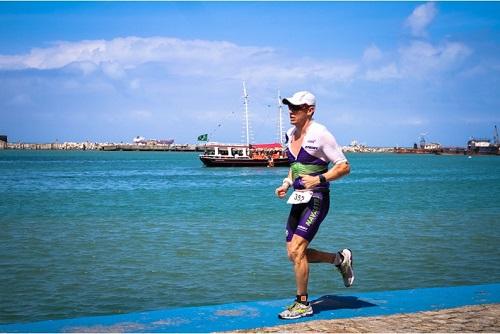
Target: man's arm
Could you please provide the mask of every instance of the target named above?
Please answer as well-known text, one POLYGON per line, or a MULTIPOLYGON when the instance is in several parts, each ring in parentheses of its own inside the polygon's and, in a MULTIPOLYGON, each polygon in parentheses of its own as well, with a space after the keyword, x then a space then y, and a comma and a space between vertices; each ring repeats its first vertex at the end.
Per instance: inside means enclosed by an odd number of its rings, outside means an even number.
MULTIPOLYGON (((350 173, 350 167, 349 162, 345 161, 335 165, 329 170, 325 173, 322 175, 325 177, 326 181, 333 181, 338 179, 350 173)), ((319 180, 319 175, 318 177, 318 182, 319 180)))
MULTIPOLYGON (((349 162, 345 161, 334 165, 331 169, 329 169, 326 173, 322 174, 325 177, 326 181, 333 181, 338 179, 350 173, 350 167, 349 162)), ((303 183, 306 189, 310 189, 313 188, 321 183, 319 175, 315 176, 307 175, 301 175, 303 183)))
POLYGON ((290 168, 289 170, 288 175, 283 181, 282 185, 275 190, 275 194, 280 198, 284 198, 290 186, 292 186, 293 182, 292 178, 291 180, 292 174, 292 172, 290 168))

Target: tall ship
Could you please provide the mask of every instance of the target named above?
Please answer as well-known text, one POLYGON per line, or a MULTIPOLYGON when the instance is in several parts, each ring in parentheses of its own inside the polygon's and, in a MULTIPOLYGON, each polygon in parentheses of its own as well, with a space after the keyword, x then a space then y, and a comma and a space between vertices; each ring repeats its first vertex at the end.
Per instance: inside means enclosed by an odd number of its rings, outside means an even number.
POLYGON ((285 167, 290 166, 289 161, 284 149, 283 137, 282 120, 281 114, 282 110, 281 99, 278 95, 279 105, 279 142, 275 143, 255 144, 250 144, 248 104, 248 97, 245 83, 243 83, 243 92, 245 111, 244 117, 245 121, 245 132, 246 144, 234 144, 206 143, 204 153, 199 156, 204 165, 208 167, 285 167))

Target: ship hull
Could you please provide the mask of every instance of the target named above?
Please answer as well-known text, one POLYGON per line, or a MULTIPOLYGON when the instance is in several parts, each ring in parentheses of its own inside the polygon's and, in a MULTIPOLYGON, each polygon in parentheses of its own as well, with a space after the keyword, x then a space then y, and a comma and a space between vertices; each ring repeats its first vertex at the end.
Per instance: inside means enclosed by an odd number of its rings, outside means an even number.
POLYGON ((205 166, 210 167, 286 167, 290 166, 288 158, 283 158, 275 159, 271 161, 264 159, 237 158, 232 158, 228 157, 224 158, 207 156, 199 156, 200 160, 202 161, 205 166))
POLYGON ((476 147, 472 149, 467 150, 466 153, 466 154, 471 155, 500 155, 500 152, 499 147, 495 146, 491 145, 493 146, 485 147, 476 147))

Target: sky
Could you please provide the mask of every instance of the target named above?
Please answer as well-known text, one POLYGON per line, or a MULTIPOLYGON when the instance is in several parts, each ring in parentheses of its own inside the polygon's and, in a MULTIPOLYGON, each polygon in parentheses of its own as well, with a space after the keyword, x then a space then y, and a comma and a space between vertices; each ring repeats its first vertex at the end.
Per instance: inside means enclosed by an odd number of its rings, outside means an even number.
MULTIPOLYGON (((198 2, 0 2, 0 134, 7 135, 10 142, 131 142, 136 135, 151 139, 175 139, 175 143, 196 143, 198 135, 208 133, 210 141, 240 143, 243 139, 243 81, 247 88, 253 143, 274 142, 278 140, 278 96, 287 97, 300 90, 310 90, 317 98, 315 119, 328 127, 342 146, 354 140, 370 146, 412 146, 423 134, 428 142, 436 142, 446 146, 464 146, 470 137, 492 138, 494 126, 500 123, 500 2, 198 2)), ((289 127, 288 112, 284 107, 282 115, 285 128, 289 127)))

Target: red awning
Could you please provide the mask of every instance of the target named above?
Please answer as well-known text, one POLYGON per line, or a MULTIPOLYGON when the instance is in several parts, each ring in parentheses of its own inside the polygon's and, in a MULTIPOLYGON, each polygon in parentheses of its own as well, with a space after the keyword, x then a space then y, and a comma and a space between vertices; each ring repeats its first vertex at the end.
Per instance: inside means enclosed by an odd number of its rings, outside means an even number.
POLYGON ((250 147, 256 149, 282 149, 282 145, 278 143, 270 143, 268 144, 251 144, 250 147))

